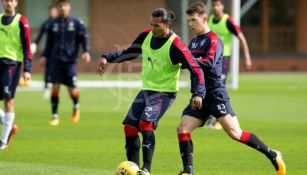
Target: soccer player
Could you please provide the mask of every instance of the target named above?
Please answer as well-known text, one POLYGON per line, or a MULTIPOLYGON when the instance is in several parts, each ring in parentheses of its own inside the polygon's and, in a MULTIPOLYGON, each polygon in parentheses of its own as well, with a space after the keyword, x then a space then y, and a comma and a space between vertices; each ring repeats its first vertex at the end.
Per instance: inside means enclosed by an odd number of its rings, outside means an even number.
POLYGON ((52 72, 51 70, 52 91, 51 95, 52 115, 52 120, 48 123, 52 126, 57 126, 59 123, 58 109, 60 85, 63 84, 68 87, 68 91, 70 95, 73 102, 73 111, 71 121, 74 124, 78 123, 80 116, 79 93, 77 87, 77 61, 79 49, 79 45, 81 44, 83 49, 82 58, 86 63, 90 62, 91 58, 89 51, 90 51, 89 44, 89 37, 84 25, 84 22, 78 18, 70 15, 71 10, 71 6, 69 0, 58 0, 56 4, 59 12, 59 16, 50 23, 50 27, 48 29, 47 42, 45 50, 42 55, 42 59, 46 59, 47 56, 49 60, 50 58, 52 72))
POLYGON ((172 104, 176 96, 178 89, 178 81, 181 64, 189 69, 191 76, 193 97, 190 104, 195 108, 200 108, 204 94, 204 83, 202 71, 193 58, 190 52, 175 33, 170 30, 171 23, 174 17, 174 13, 162 8, 158 8, 153 11, 150 20, 151 29, 148 29, 139 34, 130 47, 125 50, 109 53, 103 55, 100 64, 97 69, 98 73, 103 74, 105 63, 118 63, 134 59, 142 54, 142 89, 136 97, 123 122, 126 142, 126 153, 128 160, 140 165, 139 160, 140 141, 138 133, 141 132, 143 139, 142 143, 143 159, 143 165, 139 174, 147 175, 150 174, 155 145, 155 136, 154 131, 157 127, 159 121, 163 115, 172 104))
POLYGON ((17 132, 17 126, 13 124, 15 116, 14 107, 14 99, 16 88, 18 84, 21 74, 21 69, 22 61, 24 66, 23 69, 24 72, 23 75, 25 82, 29 82, 31 78, 32 55, 30 51, 30 46, 31 40, 30 33, 30 29, 28 20, 23 16, 15 12, 18 4, 18 0, 2 0, 1 2, 4 10, 4 14, 0 14, 0 100, 4 102, 4 113, 1 114, 1 124, 3 125, 2 130, 0 141, 0 149, 2 150, 6 148, 10 140, 11 136, 17 132))
MULTIPOLYGON (((48 14, 49 18, 45 21, 43 23, 40 28, 39 33, 35 40, 31 45, 31 50, 32 54, 35 54, 37 48, 44 34, 47 34, 50 23, 58 16, 57 7, 53 5, 49 7, 49 12, 48 14)), ((46 100, 47 99, 50 97, 50 91, 47 85, 51 83, 51 70, 50 66, 51 66, 49 58, 48 60, 48 55, 47 57, 42 57, 40 60, 40 64, 45 67, 44 78, 44 92, 43 96, 46 100)))
POLYGON ((188 23, 192 33, 197 36, 191 40, 189 47, 194 57, 197 58, 198 63, 202 68, 204 75, 206 91, 206 95, 203 101, 202 109, 196 109, 192 106, 190 104, 184 109, 180 123, 177 128, 180 151, 183 165, 183 171, 179 174, 184 175, 193 175, 193 145, 191 137, 191 132, 198 127, 202 126, 210 115, 216 117, 221 124, 225 132, 233 139, 259 151, 265 155, 272 163, 279 175, 284 175, 286 170, 285 164, 283 162, 280 152, 272 150, 265 144, 254 134, 248 131, 244 131, 241 129, 237 118, 231 107, 225 85, 221 77, 222 76, 223 50, 223 43, 215 33, 211 32, 208 26, 208 21, 207 8, 202 2, 195 2, 188 8, 186 12, 188 16, 188 23))
MULTIPOLYGON (((224 81, 224 83, 226 83, 227 77, 229 71, 231 52, 232 43, 231 41, 232 35, 233 35, 237 36, 243 47, 244 56, 245 60, 245 69, 250 70, 252 66, 252 63, 250 55, 249 48, 244 35, 241 31, 240 27, 234 23, 233 19, 227 14, 224 13, 224 7, 223 0, 212 0, 212 9, 213 13, 209 18, 208 24, 211 30, 217 34, 221 39, 224 45, 223 59, 222 74, 222 78, 224 81)), ((221 125, 216 121, 214 117, 210 117, 207 123, 208 127, 214 129, 221 129, 221 125)))

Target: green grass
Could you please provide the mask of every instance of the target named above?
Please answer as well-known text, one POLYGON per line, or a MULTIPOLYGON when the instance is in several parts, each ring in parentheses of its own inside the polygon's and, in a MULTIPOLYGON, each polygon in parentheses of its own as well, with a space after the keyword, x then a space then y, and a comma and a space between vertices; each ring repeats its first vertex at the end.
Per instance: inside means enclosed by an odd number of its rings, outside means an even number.
MULTIPOLYGON (((62 88, 59 112, 61 119, 60 127, 48 127, 48 122, 51 116, 49 100, 42 100, 42 91, 35 91, 17 92, 16 105, 16 121, 21 131, 15 136, 8 149, 0 152, 0 175, 81 175, 85 174, 96 175, 112 175, 118 163, 125 161, 124 136, 121 122, 138 90, 134 89, 80 89, 81 99, 81 110, 82 118, 78 125, 70 124, 71 103, 65 88, 62 88)), ((240 89, 236 91, 230 91, 231 103, 241 123, 241 127, 255 133, 264 141, 274 149, 278 149, 282 151, 287 167, 288 175, 305 175, 307 171, 307 83, 307 74, 245 74, 240 76, 240 89)), ((195 147, 194 159, 196 175, 268 175, 275 174, 273 167, 263 155, 247 147, 228 138, 223 131, 215 131, 199 128, 192 134, 195 147)), ((181 162, 179 154, 176 131, 176 126, 179 122, 181 111, 186 105, 190 98, 189 89, 181 89, 174 104, 162 119, 156 134, 156 148, 152 170, 152 175, 173 175, 178 173, 181 168, 181 162)), ((86 79, 97 80, 101 78, 89 75, 81 75, 79 79, 86 79)), ((109 79, 118 79, 116 75, 111 75, 109 79)), ((138 73, 131 78, 138 79, 138 73)), ((124 75, 126 79, 130 79, 128 75, 124 75)))

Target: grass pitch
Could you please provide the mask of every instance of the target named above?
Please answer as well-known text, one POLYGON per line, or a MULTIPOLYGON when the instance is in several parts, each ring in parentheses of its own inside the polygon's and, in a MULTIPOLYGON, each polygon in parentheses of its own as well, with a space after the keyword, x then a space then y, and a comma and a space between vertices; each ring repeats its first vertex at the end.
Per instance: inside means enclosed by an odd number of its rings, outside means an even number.
MULTIPOLYGON (((72 103, 64 87, 61 90, 59 113, 61 120, 59 127, 51 127, 47 125, 51 116, 49 100, 42 99, 42 91, 18 91, 16 97, 16 121, 21 131, 14 137, 8 149, 0 152, 0 175, 7 175, 110 175, 114 174, 117 164, 125 160, 124 141, 124 134, 121 122, 139 89, 116 88, 108 89, 104 88, 88 89, 80 89, 81 111, 81 119, 79 124, 73 126, 70 122, 70 117, 72 110, 72 103)), ((287 167, 287 175, 306 175, 307 169, 307 74, 245 74, 240 76, 240 87, 238 91, 230 91, 231 103, 234 110, 238 116, 242 128, 253 132, 274 149, 279 149, 283 154, 287 167)), ((248 147, 229 139, 223 131, 216 131, 200 128, 192 134, 195 148, 194 157, 195 171, 197 175, 267 175, 276 174, 270 162, 263 155, 248 147)), ((188 87, 180 90, 177 99, 169 111, 164 115, 156 132, 156 148, 152 170, 152 175, 175 175, 182 169, 177 140, 176 129, 182 111, 189 101, 190 95, 188 87)), ((102 78, 85 75, 80 75, 81 79, 88 79, 97 80, 102 78)), ((117 80, 117 76, 108 76, 117 80)), ((137 73, 132 79, 137 79, 137 73)))

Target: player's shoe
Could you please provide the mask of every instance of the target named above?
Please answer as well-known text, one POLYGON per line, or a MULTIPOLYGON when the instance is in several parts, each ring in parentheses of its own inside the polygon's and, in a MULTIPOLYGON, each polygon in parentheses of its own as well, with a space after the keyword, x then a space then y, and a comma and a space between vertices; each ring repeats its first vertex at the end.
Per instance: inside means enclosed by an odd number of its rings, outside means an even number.
POLYGON ((71 119, 71 122, 74 124, 78 123, 80 119, 80 107, 76 108, 75 109, 74 107, 73 112, 71 119))
POLYGON ((0 139, 0 150, 3 150, 7 148, 7 144, 3 143, 0 139))
POLYGON ((16 124, 13 124, 12 128, 9 135, 7 142, 7 146, 9 144, 11 139, 13 135, 15 135, 18 131, 19 130, 16 124))
POLYGON ((49 121, 49 125, 52 126, 58 126, 60 122, 59 117, 55 117, 57 118, 53 118, 49 121))
POLYGON ((220 130, 222 129, 221 123, 220 125, 220 122, 216 121, 214 124, 213 128, 211 129, 220 130))
POLYGON ((150 175, 150 173, 145 169, 143 170, 139 170, 137 171, 137 175, 150 175))
POLYGON ((281 155, 280 151, 275 151, 277 155, 276 156, 273 160, 271 160, 277 172, 277 175, 285 175, 286 173, 286 167, 281 155))
POLYGON ((194 175, 194 171, 192 166, 185 166, 183 170, 183 171, 180 172, 179 175, 194 175))

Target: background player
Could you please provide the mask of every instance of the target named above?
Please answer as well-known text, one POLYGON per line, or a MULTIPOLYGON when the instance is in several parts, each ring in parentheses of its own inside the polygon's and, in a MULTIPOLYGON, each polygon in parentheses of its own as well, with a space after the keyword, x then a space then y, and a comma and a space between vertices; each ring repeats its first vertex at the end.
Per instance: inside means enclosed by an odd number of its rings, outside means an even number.
POLYGON ((272 150, 266 145, 255 135, 247 131, 242 131, 237 118, 231 107, 225 85, 221 77, 222 73, 223 53, 223 43, 216 34, 210 31, 207 22, 208 21, 207 8, 202 2, 195 2, 188 8, 186 12, 188 15, 188 23, 191 31, 197 36, 191 40, 189 48, 204 72, 204 76, 206 89, 206 95, 203 101, 202 109, 196 109, 192 106, 188 105, 183 112, 181 121, 177 129, 179 143, 181 156, 184 168, 180 175, 193 175, 193 144, 190 133, 195 129, 203 125, 210 115, 216 117, 221 124, 226 133, 233 139, 249 146, 264 154, 272 163, 277 171, 278 175, 284 175, 286 170, 280 153, 272 150))
POLYGON ((102 74, 104 70, 104 66, 107 62, 112 63, 117 63, 134 59, 142 54, 142 89, 137 96, 129 110, 124 121, 123 120, 126 143, 126 152, 128 160, 139 164, 140 138, 139 140, 138 132, 142 133, 143 139, 142 145, 143 157, 143 163, 142 170, 138 174, 149 174, 155 146, 155 138, 154 131, 157 127, 160 119, 166 111, 172 104, 176 96, 178 89, 178 81, 181 64, 189 69, 191 74, 193 99, 191 101, 193 107, 200 108, 204 90, 202 73, 200 68, 197 64, 188 50, 180 40, 178 36, 170 30, 170 24, 174 17, 174 14, 162 8, 153 11, 150 20, 151 29, 146 30, 139 35, 128 49, 107 54, 104 54, 97 72, 102 74))
POLYGON ((82 58, 86 63, 90 63, 91 57, 89 51, 89 37, 84 25, 84 22, 78 18, 70 15, 71 10, 71 6, 69 0, 58 0, 56 4, 59 12, 59 17, 54 20, 53 21, 48 29, 47 44, 44 52, 41 59, 46 59, 46 57, 51 60, 52 74, 52 91, 51 95, 52 115, 52 120, 48 123, 52 126, 57 126, 59 123, 58 109, 59 97, 60 84, 63 84, 68 87, 68 91, 70 95, 73 102, 73 111, 71 119, 72 124, 78 123, 80 116, 79 93, 77 87, 77 61, 79 49, 79 45, 81 44, 83 49, 82 58))
MULTIPOLYGON (((49 18, 43 22, 43 23, 40 28, 39 33, 35 40, 34 41, 31 45, 31 50, 32 54, 35 54, 38 46, 43 37, 44 34, 47 34, 48 30, 49 27, 51 23, 58 15, 57 7, 54 5, 53 5, 49 7, 49 10, 48 14, 49 18)), ((46 100, 47 99, 50 97, 50 91, 48 85, 49 84, 51 83, 51 70, 50 65, 51 67, 50 61, 48 58, 48 56, 40 58, 40 63, 42 67, 43 65, 45 69, 44 76, 44 92, 43 96, 46 100)))
POLYGON ((31 40, 30 33, 30 29, 28 20, 23 16, 15 12, 18 4, 18 0, 2 0, 2 5, 4 9, 4 13, 0 15, 0 100, 4 100, 4 115, 2 119, 2 131, 0 141, 0 148, 1 150, 6 148, 10 140, 11 136, 17 132, 17 126, 13 124, 15 116, 14 103, 14 98, 17 85, 18 85, 21 74, 21 69, 22 61, 24 66, 23 71, 24 71, 23 76, 25 82, 29 82, 31 78, 31 65, 32 55, 30 51, 30 46, 31 40))

